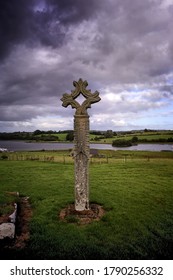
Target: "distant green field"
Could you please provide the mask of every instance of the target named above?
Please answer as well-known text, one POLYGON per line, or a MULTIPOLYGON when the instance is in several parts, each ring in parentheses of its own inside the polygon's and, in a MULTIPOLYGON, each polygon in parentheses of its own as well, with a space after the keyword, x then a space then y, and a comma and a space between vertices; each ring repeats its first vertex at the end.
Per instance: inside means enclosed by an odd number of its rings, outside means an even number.
POLYGON ((55 137, 55 139, 57 138, 57 140, 54 140, 55 141, 62 141, 62 142, 66 141, 66 139, 67 133, 59 133, 49 134, 43 133, 45 134, 39 134, 35 136, 35 137, 39 139, 39 140, 43 138, 43 142, 45 138, 46 140, 46 137, 51 137, 51 136, 55 137))
MULTIPOLYGON (((0 258, 21 259, 173 259, 173 205, 172 201, 173 195, 173 159, 170 153, 154 153, 142 152, 126 155, 124 151, 119 154, 108 151, 103 151, 105 155, 109 153, 109 159, 107 164, 105 157, 100 161, 96 159, 90 165, 90 201, 103 205, 106 212, 99 222, 94 222, 88 225, 80 226, 76 223, 67 222, 62 222, 58 217, 60 210, 68 204, 74 202, 74 170, 73 161, 65 162, 55 162, 32 160, 0 160, 0 190, 2 194, 5 191, 17 191, 23 196, 28 196, 32 205, 33 213, 32 219, 30 225, 30 239, 26 248, 14 250, 0 247, 0 258)), ((58 156, 63 157, 62 152, 58 156)))
POLYGON ((128 133, 123 133, 125 134, 118 133, 117 136, 115 136, 111 138, 106 138, 95 141, 94 139, 99 136, 95 135, 91 135, 90 138, 92 142, 107 143, 112 144, 112 141, 115 140, 120 140, 122 139, 127 140, 131 140, 134 136, 138 137, 138 140, 141 141, 147 140, 148 142, 152 142, 156 141, 157 143, 160 139, 161 140, 160 143, 163 140, 168 141, 166 140, 172 138, 172 141, 169 142, 173 143, 173 132, 171 131, 159 131, 161 132, 155 131, 157 132, 144 132, 128 133))
POLYGON ((173 135, 171 133, 171 135, 166 133, 164 134, 157 134, 157 133, 155 134, 151 133, 152 134, 146 133, 142 133, 144 134, 137 134, 127 135, 119 137, 115 137, 118 139, 122 139, 121 138, 128 140, 130 140, 133 136, 137 136, 139 140, 142 140, 147 139, 148 141, 162 139, 167 139, 172 137, 173 139, 173 135))
POLYGON ((56 134, 53 134, 51 135, 58 136, 60 142, 61 141, 66 141, 66 139, 67 133, 60 133, 56 134))

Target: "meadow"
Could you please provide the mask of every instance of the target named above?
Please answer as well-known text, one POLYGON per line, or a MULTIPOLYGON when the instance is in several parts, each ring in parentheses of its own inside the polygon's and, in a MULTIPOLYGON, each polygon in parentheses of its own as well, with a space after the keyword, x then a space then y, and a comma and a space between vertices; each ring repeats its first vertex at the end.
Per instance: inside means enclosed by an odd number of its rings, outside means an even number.
MULTIPOLYGON (((70 203, 74 203, 74 170, 73 161, 66 150, 66 156, 69 160, 64 160, 64 152, 54 154, 60 160, 52 161, 26 159, 23 154, 22 161, 20 157, 23 153, 16 153, 19 158, 8 160, 0 160, 0 191, 2 195, 4 191, 18 191, 20 195, 29 197, 33 213, 30 223, 30 239, 24 249, 0 248, 0 259, 123 259, 173 259, 173 253, 173 152, 134 152, 120 151, 115 152, 107 151, 101 151, 105 158, 93 159, 90 165, 90 202, 97 203, 104 207, 105 213, 101 220, 85 225, 80 225, 72 219, 66 222, 59 219, 60 210, 70 203)), ((40 152, 40 156, 45 156, 45 152, 40 152)), ((50 156, 54 153, 49 152, 46 156, 50 156)))
POLYGON ((90 138, 91 142, 97 142, 101 143, 112 144, 112 141, 117 140, 121 140, 130 141, 133 137, 137 137, 138 141, 136 142, 141 143, 165 143, 163 142, 173 143, 173 134, 172 130, 170 131, 166 131, 139 131, 127 133, 127 132, 122 133, 118 133, 113 137, 104 138, 104 137, 95 141, 96 138, 97 140, 98 135, 96 135, 90 134, 90 138))

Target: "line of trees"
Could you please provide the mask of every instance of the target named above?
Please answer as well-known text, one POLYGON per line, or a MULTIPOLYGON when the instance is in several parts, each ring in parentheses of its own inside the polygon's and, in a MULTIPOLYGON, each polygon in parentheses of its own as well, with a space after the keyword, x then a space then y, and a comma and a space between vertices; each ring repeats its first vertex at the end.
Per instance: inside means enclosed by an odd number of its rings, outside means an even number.
POLYGON ((52 131, 45 132, 37 130, 33 132, 20 132, 4 133, 0 133, 0 140, 15 140, 32 141, 54 141, 59 139, 57 135, 52 131))
MULTIPOLYGON (((74 137, 74 131, 72 130, 55 131, 51 130, 46 131, 40 130, 36 130, 33 132, 24 132, 26 131, 20 132, 21 131, 15 132, 0 132, 0 140, 13 140, 34 141, 59 141, 62 139, 59 134, 66 134, 66 141, 73 141, 74 137)), ((113 139, 113 145, 122 145, 127 145, 125 144, 130 145, 130 142, 133 144, 136 143, 173 143, 173 131, 169 131, 165 134, 167 134, 167 137, 163 138, 159 137, 160 136, 151 138, 151 131, 149 131, 145 129, 144 134, 142 131, 141 134, 144 138, 141 139, 134 135, 130 141, 126 143, 123 139, 121 144, 119 140, 113 139), (148 132, 150 136, 150 138, 147 138, 148 132), (144 137, 145 135, 146 137, 145 139, 144 137)), ((106 130, 108 131, 90 131, 90 134, 94 136, 92 137, 91 135, 91 140, 98 141, 109 138, 113 138, 116 136, 124 136, 129 135, 133 132, 115 132, 111 130, 106 130)), ((158 134, 155 130, 155 133, 153 133, 153 136, 157 135, 161 135, 162 133, 158 131, 158 134)))

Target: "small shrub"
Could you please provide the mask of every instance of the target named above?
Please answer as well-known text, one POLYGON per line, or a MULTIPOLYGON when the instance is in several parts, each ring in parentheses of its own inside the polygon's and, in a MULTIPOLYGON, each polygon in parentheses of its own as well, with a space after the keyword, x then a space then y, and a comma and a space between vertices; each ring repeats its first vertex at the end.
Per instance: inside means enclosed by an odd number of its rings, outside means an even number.
POLYGON ((137 136, 133 136, 131 140, 133 143, 137 143, 138 141, 138 137, 137 136))
POLYGON ((4 160, 8 159, 8 156, 6 155, 2 155, 0 158, 0 159, 4 160))

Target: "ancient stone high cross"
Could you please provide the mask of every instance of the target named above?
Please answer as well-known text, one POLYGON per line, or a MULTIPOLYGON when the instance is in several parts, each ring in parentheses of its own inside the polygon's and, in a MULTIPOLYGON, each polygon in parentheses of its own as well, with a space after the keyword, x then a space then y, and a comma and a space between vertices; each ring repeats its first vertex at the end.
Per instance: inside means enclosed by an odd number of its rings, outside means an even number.
POLYGON ((71 91, 71 94, 64 93, 61 99, 63 103, 62 106, 66 107, 69 105, 76 109, 74 117, 74 152, 75 174, 75 209, 78 211, 89 210, 89 165, 90 148, 89 145, 89 116, 86 109, 91 108, 91 104, 101 101, 98 90, 91 94, 91 90, 87 90, 88 82, 81 79, 78 81, 74 81, 73 84, 75 89, 71 91), (79 104, 76 99, 80 94, 85 98, 82 104, 79 104))

